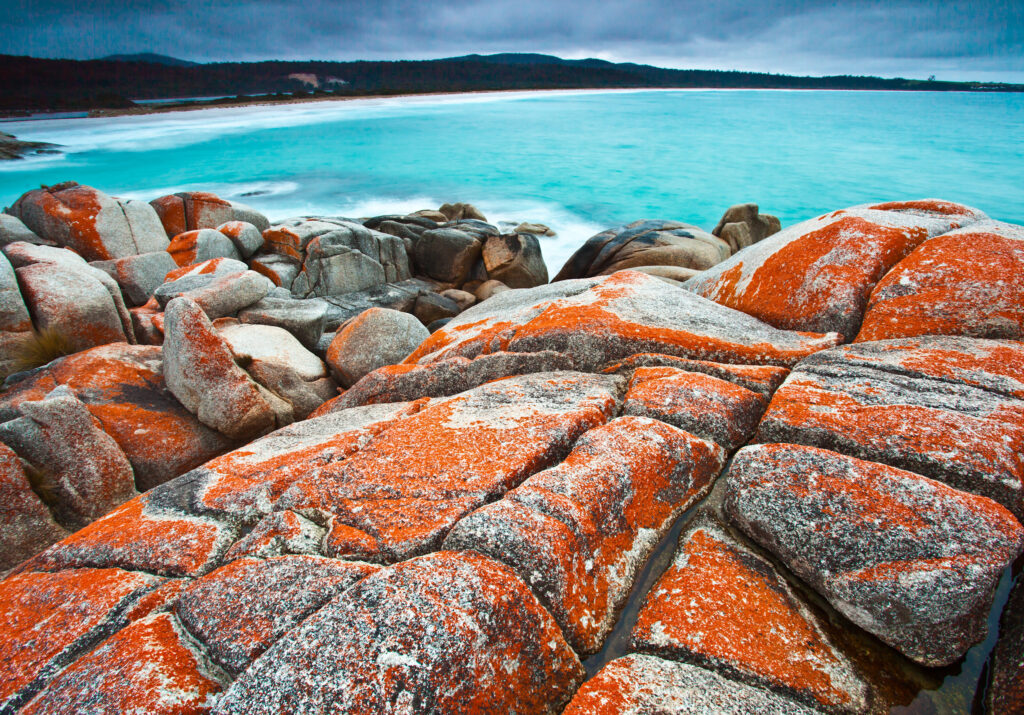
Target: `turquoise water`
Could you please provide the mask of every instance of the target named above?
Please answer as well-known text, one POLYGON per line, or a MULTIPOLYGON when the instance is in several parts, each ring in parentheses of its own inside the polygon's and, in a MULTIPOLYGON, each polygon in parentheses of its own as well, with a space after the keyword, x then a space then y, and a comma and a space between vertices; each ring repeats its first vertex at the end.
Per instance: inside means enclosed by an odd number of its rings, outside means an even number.
POLYGON ((432 207, 446 201, 470 201, 481 207, 491 220, 534 220, 551 224, 561 236, 543 243, 548 264, 556 268, 586 237, 605 227, 646 217, 676 219, 711 228, 728 205, 753 200, 788 224, 831 210, 867 201, 935 197, 971 204, 1000 219, 1024 223, 1024 94, 749 91, 641 91, 615 92, 520 93, 339 102, 204 111, 110 119, 66 119, 4 123, 1 128, 22 138, 65 144, 66 156, 9 163, 0 169, 0 205, 7 205, 28 188, 71 179, 117 194, 149 198, 178 188, 203 188, 250 203, 275 218, 304 213, 362 216, 432 207))

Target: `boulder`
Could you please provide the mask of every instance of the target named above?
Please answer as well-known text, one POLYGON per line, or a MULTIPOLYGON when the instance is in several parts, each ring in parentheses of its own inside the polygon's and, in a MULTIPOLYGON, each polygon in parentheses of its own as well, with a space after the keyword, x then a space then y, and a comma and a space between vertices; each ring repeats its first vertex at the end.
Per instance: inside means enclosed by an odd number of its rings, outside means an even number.
MULTIPOLYGON (((445 203, 436 211, 443 216, 449 221, 459 221, 468 219, 486 222, 486 218, 474 205, 467 203, 445 203)), ((421 212, 420 215, 423 215, 431 212, 421 212)))
POLYGON ((532 289, 505 292, 465 311, 427 339, 406 361, 423 364, 458 356, 470 358, 493 351, 530 352, 552 350, 569 355, 577 369, 591 370, 611 360, 621 359, 637 353, 654 352, 699 360, 789 366, 814 352, 839 343, 839 336, 780 331, 737 311, 719 305, 684 290, 670 288, 652 276, 626 271, 604 278, 563 281, 532 289))
POLYGON ((8 244, 18 242, 23 242, 31 244, 46 244, 48 242, 37 235, 32 231, 17 217, 7 213, 0 212, 0 248, 8 244))
POLYGON ((781 223, 777 217, 769 215, 760 215, 758 205, 753 203, 733 205, 727 210, 711 233, 728 243, 733 253, 756 243, 771 235, 778 233, 781 229, 781 223))
POLYGON ((160 219, 165 229, 167 237, 171 238, 183 232, 202 229, 212 229, 231 221, 243 221, 252 224, 261 232, 269 228, 269 222, 262 214, 243 204, 226 200, 208 192, 181 192, 176 194, 164 196, 150 202, 160 219))
POLYGON ((482 250, 481 241, 465 231, 453 228, 440 228, 433 230, 425 231, 414 247, 414 259, 419 271, 431 278, 444 282, 460 284, 466 280, 475 262, 480 258, 482 250))
POLYGON ((168 303, 165 313, 166 317, 163 372, 168 389, 204 424, 233 439, 249 439, 274 427, 275 416, 271 405, 245 371, 236 365, 227 343, 217 334, 203 310, 189 298, 178 298, 168 303))
POLYGON ((552 237, 557 236, 556 232, 549 227, 543 224, 534 222, 522 222, 515 226, 513 232, 519 234, 527 234, 552 237))
POLYGON ((67 535, 66 531, 57 524, 47 507, 33 490, 22 464, 17 455, 6 445, 0 444, 0 575, 4 573, 67 535))
POLYGON ((0 254, 0 374, 5 376, 18 367, 18 355, 25 345, 32 339, 33 327, 28 311, 18 285, 15 272, 6 257, 0 254))
POLYGON ((818 332, 838 332, 850 340, 857 334, 870 293, 878 281, 895 265, 927 239, 984 218, 982 213, 964 206, 942 202, 909 202, 902 204, 865 205, 830 213, 794 226, 768 237, 687 281, 686 287, 702 296, 741 311, 779 328, 818 332))
POLYGON ((675 266, 661 266, 637 266, 629 269, 678 283, 682 283, 699 274, 700 270, 675 266))
POLYGON ((449 219, 447 215, 437 210, 425 209, 424 210, 420 210, 410 215, 410 218, 414 217, 432 221, 437 224, 441 224, 446 223, 449 219))
POLYGON ((749 365, 736 365, 694 360, 650 353, 638 353, 623 360, 609 363, 602 367, 600 371, 609 374, 632 374, 640 368, 657 367, 672 367, 683 371, 703 373, 729 382, 757 393, 768 401, 790 373, 786 368, 771 366, 749 365))
POLYGON ((655 713, 671 713, 675 715, 703 715, 710 712, 719 715, 747 715, 752 712, 761 715, 811 715, 818 710, 806 707, 771 691, 750 686, 694 665, 673 662, 647 655, 629 655, 612 661, 581 687, 563 712, 564 715, 589 715, 605 712, 610 703, 616 715, 649 715, 655 713))
POLYGON ((471 552, 439 552, 375 572, 333 600, 279 640, 231 685, 217 705, 218 714, 340 711, 345 712, 428 711, 435 713, 500 712, 558 713, 585 675, 581 664, 544 608, 513 573, 491 560, 471 552))
POLYGON ((990 676, 986 691, 985 712, 994 714, 1013 713, 1024 700, 1024 627, 1024 579, 1018 578, 1006 604, 999 625, 999 637, 992 652, 989 664, 990 676))
POLYGON ((136 495, 133 471, 124 453, 83 404, 67 387, 61 386, 52 391, 43 400, 22 402, 19 409, 23 417, 0 424, 0 439, 33 466, 38 489, 49 501, 60 524, 72 530, 84 526, 136 495))
POLYGON ((301 264, 305 257, 305 250, 311 240, 322 235, 335 231, 340 227, 337 223, 316 219, 295 219, 272 226, 263 231, 264 245, 263 250, 268 253, 275 254, 287 257, 301 264))
POLYGON ((138 254, 164 250, 168 243, 158 216, 146 202, 113 198, 96 189, 73 182, 60 184, 31 191, 21 196, 9 210, 37 235, 47 240, 74 250, 87 260, 110 260, 138 254))
POLYGON ((528 234, 511 233, 487 238, 483 246, 482 257, 488 278, 498 280, 511 288, 530 288, 548 283, 548 271, 542 255, 540 243, 534 235, 528 234))
POLYGON ((238 318, 242 323, 258 325, 268 325, 283 328, 296 337, 307 348, 313 351, 325 330, 327 311, 327 303, 316 300, 298 300, 290 298, 280 298, 268 296, 238 312, 238 318))
POLYGON ((585 656, 600 650, 650 553, 678 516, 707 493, 726 460, 722 448, 677 429, 645 418, 622 417, 584 433, 563 463, 532 476, 500 500, 478 510, 461 520, 444 541, 445 550, 470 549, 504 563, 529 585, 554 618, 577 653, 585 656))
POLYGON ((75 268, 87 265, 86 261, 76 252, 70 249, 46 245, 39 245, 21 242, 17 242, 3 246, 3 252, 15 269, 38 263, 48 263, 75 268))
POLYGON ((174 236, 166 250, 180 268, 219 257, 238 259, 242 257, 235 245, 228 237, 214 229, 199 229, 182 233, 174 236))
POLYGON ((952 664, 984 637, 996 587, 1005 569, 1024 549, 1024 529, 1006 509, 987 498, 965 493, 909 472, 812 447, 781 444, 749 446, 737 453, 727 474, 724 508, 731 520, 825 598, 844 616, 917 662, 933 668, 952 664))
POLYGON ((490 279, 483 282, 475 289, 474 293, 478 301, 482 302, 493 296, 512 289, 500 281, 490 279))
POLYGON ((171 282, 184 277, 202 275, 207 275, 217 277, 243 272, 249 269, 247 264, 237 259, 222 257, 218 257, 181 267, 171 271, 165 276, 164 282, 171 282))
POLYGON ((731 253, 728 245, 720 239, 692 225, 674 221, 654 220, 642 220, 606 230, 592 237, 568 259, 553 281, 606 275, 636 266, 666 265, 704 270, 728 258, 731 253))
POLYGON ((417 297, 413 311, 413 315, 424 325, 430 325, 436 321, 453 318, 461 312, 460 305, 451 298, 435 293, 426 293, 417 297))
POLYGON ((331 296, 360 291, 386 283, 385 268, 378 262, 359 251, 343 245, 330 244, 318 237, 310 243, 302 270, 293 281, 291 287, 293 295, 300 298, 331 296))
POLYGON ((265 362, 279 363, 288 367, 305 381, 312 381, 327 377, 327 367, 318 357, 304 347, 293 335, 283 328, 265 325, 242 324, 238 323, 218 329, 219 336, 225 341, 238 362, 249 367, 265 362))
POLYGON ((759 426, 757 440, 789 442, 820 447, 913 471, 966 491, 990 497, 1024 520, 1024 467, 1019 456, 1024 437, 1024 345, 1015 341, 995 341, 958 337, 923 337, 850 345, 819 353, 800 363, 775 394, 759 426))
POLYGON ((208 274, 186 276, 162 285, 155 290, 154 295, 158 302, 165 307, 171 301, 179 297, 186 297, 196 303, 207 315, 211 320, 235 314, 240 310, 256 303, 267 295, 272 286, 268 279, 254 271, 245 271, 240 273, 231 273, 219 276, 208 274))
POLYGON ((630 649, 675 660, 698 663, 757 686, 782 692, 812 707, 845 712, 869 712, 869 689, 847 657, 830 640, 821 621, 768 560, 736 539, 713 517, 705 513, 687 527, 668 568, 645 598, 630 639, 630 649))
POLYGON ((165 276, 178 266, 167 251, 158 251, 114 260, 92 262, 92 266, 103 271, 115 280, 129 303, 134 306, 140 306, 147 302, 157 287, 164 283, 165 276))
POLYGON ((460 312, 472 306, 477 300, 474 294, 464 290, 452 289, 448 289, 441 292, 439 295, 455 302, 460 312))
POLYGON ((867 310, 856 342, 931 335, 962 335, 985 338, 1024 339, 1024 289, 1018 279, 1024 262, 1024 227, 994 222, 982 222, 928 240, 902 260, 877 283, 867 302, 867 310))
POLYGON ((225 223, 217 227, 218 231, 230 239, 239 253, 244 258, 248 258, 254 254, 262 247, 264 242, 261 231, 251 223, 236 220, 225 223))
POLYGON ((301 264, 295 259, 280 254, 263 254, 254 257, 250 263, 251 269, 260 273, 268 278, 277 286, 290 290, 294 281, 301 269, 301 264))
POLYGON ((401 362, 429 336, 427 329, 414 317, 407 313, 381 308, 371 308, 347 324, 336 334, 327 352, 327 360, 341 384, 346 387, 352 386, 367 374, 383 366, 401 362))
POLYGON ((731 382, 700 372, 690 372, 671 367, 641 367, 634 371, 623 406, 623 414, 643 416, 663 421, 720 445, 729 453, 745 443, 753 434, 768 402, 763 396, 731 382))

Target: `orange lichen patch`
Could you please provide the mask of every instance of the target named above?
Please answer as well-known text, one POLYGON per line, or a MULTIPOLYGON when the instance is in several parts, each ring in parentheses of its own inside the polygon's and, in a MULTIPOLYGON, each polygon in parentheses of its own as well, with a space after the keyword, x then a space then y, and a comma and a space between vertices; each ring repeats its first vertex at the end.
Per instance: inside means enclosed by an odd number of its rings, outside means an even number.
POLYGON ((623 414, 645 416, 663 421, 719 444, 731 451, 746 442, 753 433, 768 403, 762 395, 730 382, 699 372, 690 372, 669 367, 647 367, 635 369, 623 406, 623 414))
POLYGON ((136 622, 111 637, 66 669, 20 712, 42 714, 94 712, 143 713, 158 715, 196 715, 210 712, 214 701, 213 697, 223 686, 208 673, 170 614, 159 614, 136 622))
POLYGON ((769 686, 786 688, 801 698, 827 706, 843 706, 852 711, 862 711, 866 703, 866 687, 849 664, 828 641, 817 622, 769 562, 743 547, 719 528, 701 525, 690 530, 680 545, 672 565, 647 596, 632 635, 631 647, 671 658, 708 662, 759 680, 769 686))
MULTIPOLYGON (((402 363, 409 364, 417 363, 427 356, 440 355, 445 348, 455 345, 459 347, 461 356, 474 357, 478 354, 484 354, 494 351, 507 349, 508 340, 515 331, 516 325, 511 321, 499 318, 481 320, 458 325, 451 328, 436 331, 409 355, 402 363)), ((445 357, 453 357, 453 354, 443 353, 445 357)))
POLYGON ((21 573, 8 578, 0 584, 0 670, 0 705, 12 712, 34 694, 47 678, 91 646, 97 638, 117 627, 119 611, 134 598, 157 584, 159 580, 150 576, 113 569, 80 569, 53 573, 21 573))
POLYGON ((534 475, 497 502, 483 507, 459 522, 445 542, 445 549, 473 549, 505 563, 530 585, 555 618, 578 653, 585 654, 599 650, 649 553, 677 515, 706 494, 725 461, 723 449, 668 425, 640 417, 622 417, 587 432, 562 464, 534 475))
POLYGON ((162 584, 142 597, 130 608, 126 611, 125 616, 129 622, 140 620, 154 614, 168 611, 180 595, 183 589, 190 583, 190 579, 168 579, 162 584))
POLYGON ((958 233, 950 236, 940 236, 927 241, 902 261, 877 284, 870 298, 867 312, 857 342, 870 341, 930 334, 1015 339, 1024 338, 1024 287, 1019 279, 1024 260, 1024 242, 992 233, 958 233))
MULTIPOLYGON (((238 262, 234 259, 222 257, 217 257, 193 264, 181 266, 177 269, 171 271, 165 276, 164 283, 171 282, 186 276, 215 274, 223 267, 226 262, 231 261, 231 265, 238 262)), ((243 270, 240 266, 239 270, 243 270)))
POLYGON ((53 219, 60 221, 66 228, 67 234, 61 237, 60 243, 76 251, 89 261, 114 259, 122 256, 111 254, 101 237, 97 225, 97 219, 103 207, 96 190, 90 187, 75 185, 55 191, 40 190, 37 200, 37 208, 53 219))
POLYGON ((871 210, 921 212, 938 214, 948 216, 977 217, 977 212, 963 205, 939 200, 914 200, 910 201, 902 201, 888 202, 870 206, 871 210))
POLYGON ((385 551, 377 558, 387 560, 414 555, 437 544, 457 518, 561 458, 580 434, 606 421, 617 407, 615 379, 575 373, 540 373, 495 382, 451 398, 432 401, 425 409, 392 425, 348 460, 325 466, 318 473, 297 481, 282 497, 276 508, 299 511, 316 509, 335 516, 337 524, 345 524, 375 536, 385 551))
POLYGON ((184 202, 186 217, 189 229, 195 229, 214 228, 228 221, 233 217, 233 213, 230 202, 219 197, 211 192, 194 191, 181 194, 184 202))
POLYGON ((149 505, 153 491, 134 499, 46 550, 29 563, 36 568, 64 568, 90 566, 117 567, 169 576, 193 576, 205 572, 213 561, 227 549, 235 535, 235 531, 209 518, 189 516, 149 505))
POLYGON ((380 712, 425 709, 442 714, 499 712, 558 713, 583 678, 583 668, 550 616, 522 582, 510 570, 477 553, 446 551, 414 559, 377 571, 341 594, 283 637, 236 680, 218 703, 218 711, 225 715, 259 712, 311 712, 332 711, 369 715, 380 712))
POLYGON ((641 353, 607 365, 602 368, 601 372, 608 374, 624 373, 644 367, 664 367, 703 373, 722 379, 727 380, 770 399, 774 392, 790 373, 789 369, 783 367, 754 365, 738 365, 696 360, 651 353, 641 353))
POLYGON ((274 253, 287 256, 301 262, 304 256, 304 251, 301 237, 293 230, 286 226, 272 226, 263 232, 264 243, 263 250, 268 253, 274 253))
POLYGON ((175 612, 189 631, 205 644, 212 659, 231 673, 241 672, 280 637, 321 606, 379 568, 373 565, 338 561, 315 556, 283 556, 266 559, 242 558, 219 568, 188 586, 175 606, 175 612))
POLYGON ((180 196, 174 195, 165 195, 150 202, 161 221, 169 239, 187 231, 189 227, 186 219, 184 202, 180 196))
POLYGON ((200 230, 192 230, 174 236, 166 250, 180 267, 190 267, 196 260, 198 253, 198 239, 200 235, 200 230))
POLYGON ((282 284, 280 275, 275 271, 267 267, 258 261, 255 261, 250 264, 250 269, 262 275, 270 280, 275 286, 280 287, 282 284))

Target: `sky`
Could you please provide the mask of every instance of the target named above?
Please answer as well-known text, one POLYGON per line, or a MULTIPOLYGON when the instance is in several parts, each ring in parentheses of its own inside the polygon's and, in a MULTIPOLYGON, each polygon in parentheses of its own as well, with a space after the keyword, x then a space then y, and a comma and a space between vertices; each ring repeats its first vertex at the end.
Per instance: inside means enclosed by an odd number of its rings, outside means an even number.
POLYGON ((806 75, 861 74, 915 78, 1024 82, 1024 0, 853 0, 828 2, 821 0, 585 0, 199 0, 0 0, 0 54, 87 59, 118 53, 154 52, 196 61, 248 61, 266 59, 427 59, 474 53, 541 52, 574 59, 590 57, 679 68, 732 69, 806 75))

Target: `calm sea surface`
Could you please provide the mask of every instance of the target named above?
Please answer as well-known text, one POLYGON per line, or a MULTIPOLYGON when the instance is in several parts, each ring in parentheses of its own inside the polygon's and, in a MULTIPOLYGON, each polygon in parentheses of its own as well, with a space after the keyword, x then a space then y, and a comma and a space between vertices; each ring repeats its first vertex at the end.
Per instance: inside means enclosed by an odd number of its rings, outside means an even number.
POLYGON ((67 154, 0 165, 0 207, 32 187, 72 179, 116 194, 150 198, 175 189, 207 189, 254 205, 274 219, 304 213, 363 216, 437 206, 448 200, 476 203, 491 220, 532 220, 550 224, 560 235, 543 243, 547 262, 556 270, 577 245, 599 229, 641 218, 679 219, 710 229, 728 205, 753 200, 788 224, 848 205, 879 200, 938 197, 973 205, 1000 219, 1024 223, 1024 94, 785 91, 640 91, 493 94, 368 100, 212 110, 109 119, 69 119, 8 122, 0 127, 23 138, 64 144, 67 154))

